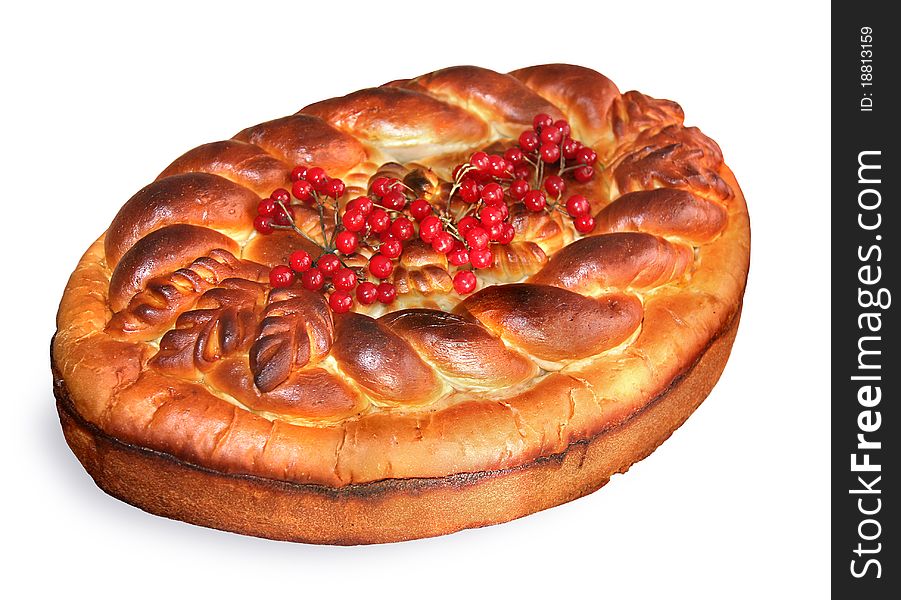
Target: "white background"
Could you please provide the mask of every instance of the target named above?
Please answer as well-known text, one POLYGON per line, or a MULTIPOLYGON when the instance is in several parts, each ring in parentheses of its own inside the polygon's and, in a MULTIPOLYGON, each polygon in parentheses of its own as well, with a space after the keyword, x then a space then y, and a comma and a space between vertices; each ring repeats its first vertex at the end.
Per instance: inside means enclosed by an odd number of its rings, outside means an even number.
POLYGON ((488 2, 396 5, 373 2, 355 8, 337 1, 311 4, 217 3, 201 7, 185 3, 147 3, 147 8, 15 3, 2 17, 2 159, 6 241, 3 251, 2 436, 3 593, 7 597, 35 597, 39 591, 91 597, 294 597, 519 597, 601 595, 629 598, 820 598, 827 593, 829 540, 828 454, 829 224, 829 16, 827 3, 620 2, 605 4, 488 2), (229 137, 247 125, 288 114, 313 101, 456 64, 477 64, 500 71, 558 60, 600 69, 621 87, 680 101, 688 118, 720 143, 747 196, 752 217, 753 257, 743 319, 731 361, 714 392, 690 420, 652 456, 592 496, 511 523, 430 540, 376 547, 336 548, 279 543, 208 530, 148 515, 100 493, 66 447, 55 415, 48 358, 56 305, 79 255, 106 227, 120 205, 187 148, 229 137))

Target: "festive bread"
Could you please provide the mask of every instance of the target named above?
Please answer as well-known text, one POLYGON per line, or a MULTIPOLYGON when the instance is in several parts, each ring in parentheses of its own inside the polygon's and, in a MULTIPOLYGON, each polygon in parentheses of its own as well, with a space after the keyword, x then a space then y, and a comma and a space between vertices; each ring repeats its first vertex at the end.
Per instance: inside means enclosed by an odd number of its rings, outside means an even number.
MULTIPOLYGON (((51 360, 59 415, 67 443, 99 486, 111 495, 153 513, 201 525, 275 539, 334 544, 380 543, 431 536, 514 519, 588 494, 656 449, 706 397, 724 369, 737 328, 749 262, 750 226, 743 196, 716 143, 693 127, 685 127, 680 106, 633 91, 622 93, 603 74, 575 65, 542 65, 503 74, 476 67, 454 67, 312 104, 296 114, 247 128, 232 138, 189 150, 125 203, 105 233, 87 251, 70 278, 60 305, 51 360), (263 235, 253 225, 262 200, 298 181, 296 165, 317 166, 347 186, 336 205, 368 192, 378 176, 403 182, 405 192, 451 208, 453 184, 474 151, 502 152, 533 126, 534 115, 567 121, 571 136, 597 152, 596 176, 583 182, 566 175, 567 197, 575 191, 589 200, 592 229, 580 233, 564 210, 526 210, 511 204, 506 219, 516 231, 512 243, 491 243, 491 265, 477 272, 477 290, 460 294, 453 276, 462 269, 421 239, 408 240, 389 278, 397 299, 332 310, 331 298, 292 279, 273 286, 275 267, 289 262, 292 252, 334 239, 340 220, 302 203, 294 208, 293 226, 263 235)), ((363 250, 345 258, 351 267, 365 265, 371 251, 363 250)))

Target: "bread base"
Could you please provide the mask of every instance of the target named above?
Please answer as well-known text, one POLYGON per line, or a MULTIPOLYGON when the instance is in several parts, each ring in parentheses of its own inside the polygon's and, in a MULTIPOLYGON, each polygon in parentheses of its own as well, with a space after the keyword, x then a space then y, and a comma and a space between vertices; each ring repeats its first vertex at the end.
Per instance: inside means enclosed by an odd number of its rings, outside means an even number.
POLYGON ((345 545, 393 542, 442 535, 465 529, 505 522, 585 496, 605 485, 613 474, 625 472, 632 464, 646 457, 680 426, 711 391, 725 367, 739 323, 740 309, 693 365, 672 382, 667 389, 628 420, 585 441, 575 442, 564 452, 514 468, 497 471, 459 474, 442 478, 394 479, 335 488, 217 472, 181 461, 172 456, 127 444, 108 436, 78 415, 69 399, 66 387, 54 366, 54 388, 61 423, 67 443, 99 487, 112 496, 154 514, 212 528, 272 539, 311 543, 345 545))

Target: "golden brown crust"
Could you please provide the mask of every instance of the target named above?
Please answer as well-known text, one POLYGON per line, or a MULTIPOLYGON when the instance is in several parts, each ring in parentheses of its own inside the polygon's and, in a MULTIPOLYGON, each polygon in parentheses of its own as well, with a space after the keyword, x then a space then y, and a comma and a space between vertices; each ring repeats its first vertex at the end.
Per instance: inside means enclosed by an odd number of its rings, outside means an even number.
MULTIPOLYGON (((576 497, 647 453, 707 394, 723 364, 692 380, 684 375, 704 354, 726 361, 721 340, 732 338, 748 269, 749 227, 744 199, 715 142, 683 123, 679 106, 631 92, 622 95, 604 76, 583 67, 545 64, 501 76, 473 67, 454 68, 312 105, 302 113, 248 128, 229 141, 202 146, 182 156, 127 204, 76 267, 60 306, 52 354, 64 427, 72 447, 104 489, 156 512, 204 524, 277 538, 350 543, 408 539, 511 518, 576 497), (495 250, 496 266, 483 274, 488 286, 462 301, 453 291, 446 257, 421 244, 410 244, 393 276, 400 296, 393 313, 350 314, 334 320, 322 295, 293 288, 269 293, 264 271, 306 243, 280 232, 264 238, 251 232, 252 207, 274 182, 285 185, 289 164, 318 164, 360 192, 379 170, 392 173, 428 197, 441 198, 450 166, 475 147, 497 146, 538 106, 571 120, 575 136, 595 145, 606 167, 592 184, 572 188, 591 195, 599 226, 594 235, 578 239, 563 217, 510 209, 518 242, 495 250), (243 498, 230 513, 209 496, 196 511, 151 499, 160 484, 171 486, 185 497, 204 479, 243 498), (568 466, 581 448, 601 447, 587 480, 574 465, 558 479, 543 466, 555 454, 568 466), (695 382, 659 425, 649 417, 678 379, 695 382), (262 524, 248 503, 255 493, 278 508, 278 517, 262 524), (642 430, 655 435, 623 433, 625 446, 594 445, 606 432, 642 430), (286 511, 291 501, 312 508, 323 525, 286 511), (478 496, 513 493, 495 509, 478 508, 478 496), (401 523, 419 510, 435 515, 434 527, 401 523), (544 493, 523 487, 549 482, 557 487, 544 493), (446 512, 451 499, 465 507, 458 516, 446 512), (417 484, 449 477, 462 485, 417 484), (380 489, 385 481, 393 495, 354 491, 380 489), (364 505, 384 507, 361 517, 364 505)), ((301 207, 296 213, 298 227, 318 237, 318 215, 301 207)))
POLYGON ((561 107, 580 139, 590 146, 598 144, 604 145, 611 136, 611 124, 608 114, 613 103, 619 96, 619 91, 613 82, 598 72, 584 67, 564 64, 553 64, 530 67, 513 71, 512 75, 524 83, 528 87, 557 106, 561 107))
POLYGON ((238 238, 245 238, 252 232, 252 223, 259 197, 247 189, 218 176, 205 173, 190 173, 160 179, 143 188, 124 205, 112 222, 105 238, 106 257, 109 263, 115 265, 134 244, 153 231, 169 225, 189 223, 218 230, 238 238))
POLYGON ((403 87, 425 91, 439 99, 477 114, 488 122, 492 122, 501 134, 508 137, 517 137, 522 130, 531 126, 534 115, 541 113, 550 114, 555 120, 564 117, 558 108, 528 88, 513 76, 474 66, 457 66, 436 71, 402 83, 403 87))
POLYGON ((436 369, 452 381, 457 388, 468 389, 490 390, 519 384, 531 379, 538 374, 537 366, 521 354, 510 349, 500 338, 493 335, 476 320, 438 310, 424 309, 409 309, 389 313, 379 319, 406 340, 436 369))
POLYGON ((126 308, 135 295, 144 290, 151 279, 187 266, 199 257, 206 256, 217 250, 226 250, 232 253, 237 253, 239 249, 238 244, 231 238, 212 229, 186 224, 173 224, 153 231, 142 237, 116 262, 109 282, 109 303, 113 311, 120 311, 126 308))
POLYGON ((674 244, 661 237, 641 232, 598 234, 580 239, 557 252, 543 269, 530 279, 532 283, 556 286, 583 294, 595 295, 605 288, 647 290, 677 280, 685 274, 693 261, 692 249, 684 244, 674 244))
POLYGON ((707 201, 687 191, 669 188, 658 188, 624 194, 605 207, 596 217, 596 232, 601 233, 611 232, 640 231, 660 236, 678 237, 684 240, 703 244, 713 240, 727 226, 727 214, 723 206, 715 202, 707 201))
POLYGON ((331 352, 339 368, 376 399, 386 404, 403 404, 411 401, 426 404, 436 399, 446 391, 433 369, 422 360, 417 352, 401 337, 390 328, 371 317, 354 312, 336 315, 335 342, 331 352))
POLYGON ((274 157, 258 146, 237 140, 226 140, 202 145, 187 152, 172 163, 159 175, 158 180, 189 173, 205 173, 217 175, 247 188, 264 197, 277 187, 288 186, 290 165, 274 157))
POLYGON ((525 283, 488 287, 476 292, 459 305, 458 310, 462 314, 473 316, 494 333, 539 359, 550 361, 578 359, 599 354, 621 343, 637 328, 642 316, 641 303, 633 296, 622 294, 609 294, 597 299, 556 287, 525 283))
POLYGON ((276 158, 289 165, 303 164, 316 165, 335 175, 344 174, 366 158, 366 152, 362 144, 355 138, 339 131, 318 117, 300 114, 296 114, 260 124, 246 129, 236 134, 234 139, 252 144, 267 152, 276 158))
POLYGON ((489 136, 489 127, 484 121, 459 108, 418 92, 394 87, 383 87, 361 90, 340 98, 322 101, 306 107, 301 112, 321 117, 326 122, 343 131, 352 132, 354 136, 369 144, 377 147, 398 160, 412 160, 444 152, 433 148, 454 147, 471 148, 487 141, 489 136))

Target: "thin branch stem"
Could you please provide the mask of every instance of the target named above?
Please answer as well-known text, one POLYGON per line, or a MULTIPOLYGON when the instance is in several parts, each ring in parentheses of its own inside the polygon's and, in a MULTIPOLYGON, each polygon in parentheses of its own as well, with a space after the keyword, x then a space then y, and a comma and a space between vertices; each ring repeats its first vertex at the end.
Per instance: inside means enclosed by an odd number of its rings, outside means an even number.
POLYGON ((291 226, 281 227, 276 226, 276 228, 292 229, 305 239, 327 253, 328 249, 309 236, 298 227, 294 219, 286 207, 281 201, 276 201, 277 204, 285 214, 291 226))

